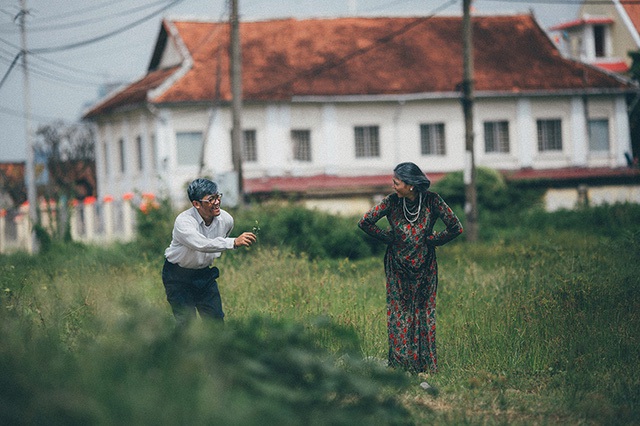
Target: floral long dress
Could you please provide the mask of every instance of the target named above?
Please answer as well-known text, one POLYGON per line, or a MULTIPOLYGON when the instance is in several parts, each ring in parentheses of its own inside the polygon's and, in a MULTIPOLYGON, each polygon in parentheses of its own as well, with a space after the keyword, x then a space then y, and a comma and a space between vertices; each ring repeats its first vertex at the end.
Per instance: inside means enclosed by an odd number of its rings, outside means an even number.
POLYGON ((445 202, 437 193, 426 191, 422 196, 422 202, 418 196, 412 203, 406 198, 406 207, 413 213, 420 207, 420 214, 413 223, 408 220, 403 209, 403 199, 394 193, 386 197, 377 205, 367 212, 357 225, 366 233, 386 243, 387 247, 384 262, 387 281, 386 290, 389 351, 388 357, 389 365, 414 372, 437 372, 436 337, 436 295, 438 280, 436 254, 435 247, 447 243, 462 233, 462 227, 458 218, 445 202), (447 227, 441 232, 433 232, 434 225, 439 217, 447 227), (383 230, 375 224, 385 216, 390 224, 390 229, 383 230))

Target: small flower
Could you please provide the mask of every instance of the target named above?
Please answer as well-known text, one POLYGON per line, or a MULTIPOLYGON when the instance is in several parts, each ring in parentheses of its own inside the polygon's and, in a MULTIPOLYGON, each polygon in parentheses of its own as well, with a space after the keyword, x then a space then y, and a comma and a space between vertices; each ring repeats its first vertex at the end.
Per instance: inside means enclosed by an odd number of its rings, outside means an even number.
POLYGON ((255 224, 252 229, 252 232, 257 235, 260 231, 260 228, 258 220, 255 220, 255 224))

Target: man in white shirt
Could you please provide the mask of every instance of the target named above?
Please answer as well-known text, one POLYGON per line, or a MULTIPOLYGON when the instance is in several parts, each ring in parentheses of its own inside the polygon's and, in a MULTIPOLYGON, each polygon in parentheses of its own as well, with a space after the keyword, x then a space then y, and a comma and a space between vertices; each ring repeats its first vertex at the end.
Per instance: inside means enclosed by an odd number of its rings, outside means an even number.
POLYGON ((222 252, 243 246, 248 247, 256 241, 256 235, 246 231, 236 238, 229 237, 234 225, 234 221, 231 215, 220 208, 222 194, 218 192, 217 184, 207 179, 196 179, 186 188, 192 207, 178 215, 173 228, 171 245, 165 250, 165 261, 162 272, 162 278, 168 300, 179 327, 185 326, 195 317, 197 311, 201 317, 222 321, 224 317, 220 295, 216 279, 220 276, 218 268, 212 266, 214 259, 220 257, 222 252))

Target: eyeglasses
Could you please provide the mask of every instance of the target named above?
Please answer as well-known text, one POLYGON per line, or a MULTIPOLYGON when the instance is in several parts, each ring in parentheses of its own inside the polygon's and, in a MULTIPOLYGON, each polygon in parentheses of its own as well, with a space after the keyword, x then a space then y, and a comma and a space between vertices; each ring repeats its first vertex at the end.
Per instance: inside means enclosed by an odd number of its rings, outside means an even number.
POLYGON ((224 194, 220 193, 218 194, 212 195, 212 196, 206 199, 202 199, 198 201, 203 202, 210 204, 212 204, 216 202, 217 201, 222 199, 223 195, 224 194))

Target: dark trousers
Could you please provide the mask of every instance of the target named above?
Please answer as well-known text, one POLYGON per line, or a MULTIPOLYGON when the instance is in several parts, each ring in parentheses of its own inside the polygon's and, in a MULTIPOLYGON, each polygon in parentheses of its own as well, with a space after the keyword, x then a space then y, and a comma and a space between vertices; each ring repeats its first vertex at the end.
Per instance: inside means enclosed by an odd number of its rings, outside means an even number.
POLYGON ((217 267, 198 269, 183 268, 166 260, 162 272, 162 278, 168 301, 171 307, 178 326, 185 326, 196 317, 196 310, 202 319, 212 319, 222 322, 224 317, 220 295, 216 279, 220 275, 217 267))

